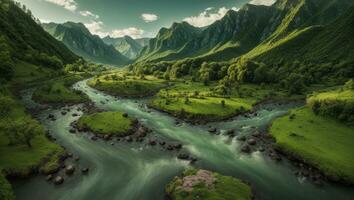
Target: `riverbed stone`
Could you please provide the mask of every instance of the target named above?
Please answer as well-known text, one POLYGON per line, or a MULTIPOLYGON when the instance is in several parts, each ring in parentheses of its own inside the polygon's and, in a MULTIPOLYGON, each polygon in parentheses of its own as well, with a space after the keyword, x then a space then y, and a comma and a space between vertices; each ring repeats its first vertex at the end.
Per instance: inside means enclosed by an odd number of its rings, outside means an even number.
POLYGON ((85 167, 81 169, 81 171, 83 174, 87 174, 89 172, 89 168, 85 167))
POLYGON ((70 129, 69 132, 73 134, 77 133, 76 132, 76 130, 74 129, 70 129))
POLYGON ((242 135, 241 135, 237 137, 237 140, 240 141, 246 141, 246 137, 242 135))
POLYGON ((177 156, 178 159, 184 160, 188 160, 189 159, 189 155, 186 153, 179 153, 177 156))
POLYGON ((255 139, 252 138, 250 139, 246 142, 250 145, 256 145, 257 143, 255 139))
POLYGON ((59 185, 63 183, 64 182, 64 178, 61 176, 57 176, 56 178, 55 176, 54 183, 54 184, 59 185))
POLYGON ((251 149, 249 145, 244 145, 243 147, 242 145, 241 151, 244 153, 250 153, 251 151, 251 149))
POLYGON ((217 131, 217 129, 215 128, 210 128, 209 127, 208 132, 212 133, 216 133, 217 131))
POLYGON ((72 175, 74 173, 75 169, 76 168, 72 165, 68 165, 65 169, 65 173, 68 175, 72 175))
POLYGON ((52 174, 48 174, 50 175, 47 175, 46 179, 47 181, 51 181, 53 179, 53 175, 52 174))

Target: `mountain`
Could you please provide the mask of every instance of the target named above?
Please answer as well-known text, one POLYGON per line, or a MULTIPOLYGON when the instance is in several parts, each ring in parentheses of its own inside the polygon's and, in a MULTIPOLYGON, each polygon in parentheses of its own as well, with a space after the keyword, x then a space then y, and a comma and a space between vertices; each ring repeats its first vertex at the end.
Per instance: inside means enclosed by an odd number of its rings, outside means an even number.
MULTIPOLYGON (((36 22, 30 11, 25 11, 20 8, 18 3, 14 3, 8 0, 2 0, 0 3, 0 33, 1 43, 6 46, 7 46, 12 59, 19 60, 24 60, 35 63, 41 59, 45 59, 45 57, 54 57, 60 60, 65 64, 75 62, 79 57, 74 54, 60 42, 59 42, 49 34, 39 25, 36 22)), ((1 50, 5 50, 3 47, 1 50)))
POLYGON ((42 24, 43 28, 54 37, 58 40, 64 43, 70 50, 86 59, 96 62, 106 64, 120 66, 128 63, 129 59, 124 56, 116 50, 113 46, 105 44, 100 37, 91 34, 90 31, 81 23, 67 22, 63 24, 50 23, 46 24, 42 24))
POLYGON ((325 25, 331 22, 353 4, 352 0, 279 0, 271 6, 264 6, 247 4, 238 11, 231 10, 220 20, 215 22, 202 30, 193 27, 184 22, 179 25, 174 24, 170 29, 162 28, 159 33, 155 38, 151 39, 149 45, 144 49, 137 61, 171 61, 181 59, 188 57, 198 57, 207 60, 228 60, 242 55, 250 51, 254 48, 263 43, 273 43, 284 38, 293 31, 315 25, 325 25))
MULTIPOLYGON (((333 62, 335 65, 340 63, 345 64, 349 63, 354 64, 354 40, 353 36, 354 30, 354 7, 351 7, 348 11, 330 24, 323 26, 312 26, 299 30, 293 32, 286 37, 274 43, 270 44, 266 43, 261 45, 245 55, 251 58, 269 64, 276 63, 280 58, 288 62, 294 62, 297 60, 302 62, 315 63, 321 64, 319 63, 333 62)), ((354 74, 354 67, 352 67, 351 73, 354 74)))
MULTIPOLYGON (((169 28, 164 28, 160 29, 160 30, 155 38, 150 39, 149 44, 142 50, 138 59, 139 61, 144 60, 158 60, 162 58, 166 58, 173 55, 177 53, 190 41, 191 41, 201 33, 201 29, 192 26, 185 22, 180 23, 175 23, 169 28)), ((187 55, 179 55, 179 59, 184 57, 187 55)))
POLYGON ((106 36, 103 40, 106 44, 114 46, 116 50, 123 54, 125 56, 131 59, 135 59, 142 49, 146 44, 148 40, 147 38, 143 38, 134 40, 134 39, 129 36, 125 36, 121 38, 113 38, 109 36, 106 36))
POLYGON ((134 40, 140 44, 140 46, 144 47, 148 45, 149 43, 150 38, 139 38, 134 40))

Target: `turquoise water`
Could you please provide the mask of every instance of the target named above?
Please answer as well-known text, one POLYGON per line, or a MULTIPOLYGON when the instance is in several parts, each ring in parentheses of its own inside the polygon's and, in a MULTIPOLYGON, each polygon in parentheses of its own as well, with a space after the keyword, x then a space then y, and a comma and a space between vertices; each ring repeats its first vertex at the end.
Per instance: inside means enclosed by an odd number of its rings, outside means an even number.
MULTIPOLYGON (((174 176, 179 175, 185 168, 192 166, 187 162, 176 159, 176 152, 167 152, 158 145, 153 147, 143 143, 128 143, 115 141, 112 147, 111 142, 97 141, 90 141, 88 134, 69 134, 69 124, 79 118, 70 116, 74 113, 83 114, 75 110, 82 105, 71 106, 71 112, 65 116, 60 115, 61 109, 43 109, 39 114, 41 121, 57 139, 58 143, 66 147, 69 151, 81 157, 79 162, 68 159, 67 163, 73 163, 77 166, 90 166, 90 172, 86 177, 77 172, 73 177, 68 177, 63 185, 55 186, 45 181, 45 177, 39 176, 26 181, 15 183, 15 191, 18 199, 23 200, 31 199, 56 200, 94 200, 98 199, 111 200, 155 200, 164 199, 164 187, 174 176), (49 113, 53 113, 58 119, 53 122, 45 120, 49 113)), ((267 155, 260 152, 255 152, 249 155, 240 153, 240 143, 234 138, 230 138, 224 135, 212 135, 207 132, 208 126, 194 126, 184 123, 176 126, 174 118, 162 113, 148 109, 145 105, 145 100, 119 99, 105 94, 88 87, 85 81, 78 82, 74 87, 85 92, 98 107, 105 110, 126 112, 131 116, 135 117, 146 126, 153 130, 149 137, 182 143, 183 147, 182 151, 188 152, 199 160, 194 166, 219 172, 225 175, 233 176, 250 182, 256 194, 257 199, 275 200, 294 199, 321 199, 325 200, 336 199, 345 200, 354 199, 354 190, 343 186, 327 184, 323 187, 318 187, 303 179, 297 178, 294 174, 295 168, 285 160, 278 162, 269 159, 267 155)), ((262 131, 275 118, 284 114, 295 105, 265 105, 257 110, 257 115, 250 118, 239 117, 227 122, 212 123, 211 125, 221 130, 236 129, 238 134, 250 134, 253 126, 262 131)), ((30 99, 31 91, 24 96, 24 102, 29 106, 36 106, 30 99)))

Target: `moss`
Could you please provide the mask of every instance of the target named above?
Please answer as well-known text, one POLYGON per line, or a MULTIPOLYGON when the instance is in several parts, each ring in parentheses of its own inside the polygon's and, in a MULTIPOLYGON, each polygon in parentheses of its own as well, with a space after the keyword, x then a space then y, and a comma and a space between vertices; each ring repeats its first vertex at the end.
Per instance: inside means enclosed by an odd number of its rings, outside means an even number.
POLYGON ((189 169, 183 173, 183 177, 175 177, 166 187, 166 192, 172 200, 191 200, 195 199, 214 200, 218 199, 223 200, 248 200, 252 199, 252 192, 250 186, 235 178, 227 176, 223 176, 217 173, 213 173, 212 175, 215 179, 214 185, 211 187, 206 186, 203 182, 198 183, 194 185, 192 191, 187 191, 181 188, 183 184, 183 178, 189 176, 194 175, 199 171, 195 169, 189 169))
POLYGON ((336 120, 320 116, 316 116, 309 108, 303 108, 302 109, 292 110, 289 115, 296 116, 291 118, 287 116, 282 117, 274 121, 270 129, 271 135, 275 137, 277 145, 284 151, 323 171, 327 175, 334 178, 338 178, 351 183, 354 183, 354 161, 352 158, 352 152, 354 151, 354 147, 352 143, 354 140, 354 128, 338 122, 336 120))
POLYGON ((78 126, 80 129, 87 128, 91 130, 92 132, 100 134, 112 134, 116 135, 121 136, 127 135, 133 128, 133 123, 132 119, 123 116, 123 113, 119 112, 102 112, 100 113, 96 113, 81 117, 78 122, 78 126))

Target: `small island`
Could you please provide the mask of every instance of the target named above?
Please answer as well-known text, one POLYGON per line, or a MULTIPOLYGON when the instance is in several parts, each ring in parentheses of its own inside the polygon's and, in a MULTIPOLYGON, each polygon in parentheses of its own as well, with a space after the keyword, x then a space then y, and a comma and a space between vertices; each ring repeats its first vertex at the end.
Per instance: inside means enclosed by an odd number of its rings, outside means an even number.
POLYGON ((184 172, 183 173, 182 177, 175 177, 166 187, 166 192, 169 199, 174 200, 188 200, 197 199, 210 200, 214 199, 233 200, 248 200, 252 199, 253 195, 250 186, 240 180, 232 177, 219 175, 220 174, 205 170, 199 169, 189 169, 184 172))
POLYGON ((100 113, 95 113, 87 115, 84 116, 80 118, 77 124, 79 129, 83 130, 87 130, 91 131, 96 134, 107 135, 109 135, 121 137, 129 135, 132 131, 136 122, 132 119, 127 116, 129 115, 119 112, 98 112, 100 113))
POLYGON ((142 97, 151 96, 158 92, 162 88, 166 86, 165 81, 152 76, 146 76, 140 77, 127 75, 123 73, 112 73, 110 74, 98 76, 88 81, 88 85, 96 89, 101 90, 108 93, 112 95, 126 97, 142 97))

